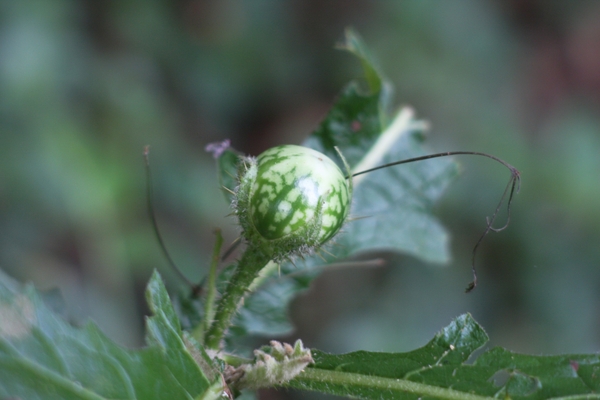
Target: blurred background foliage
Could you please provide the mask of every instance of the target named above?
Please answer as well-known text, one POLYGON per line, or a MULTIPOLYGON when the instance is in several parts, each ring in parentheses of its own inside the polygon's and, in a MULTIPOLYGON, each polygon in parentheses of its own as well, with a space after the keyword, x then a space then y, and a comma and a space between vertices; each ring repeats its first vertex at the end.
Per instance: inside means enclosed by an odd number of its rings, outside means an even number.
POLYGON ((60 288, 74 322, 92 316, 109 335, 125 345, 140 345, 145 307, 141 291, 154 268, 159 268, 174 291, 182 286, 161 256, 146 213, 142 146, 150 144, 159 224, 173 256, 193 281, 204 276, 214 240, 212 229, 222 227, 229 242, 236 237, 235 223, 218 188, 214 163, 203 146, 229 137, 235 148, 254 155, 276 144, 301 143, 328 110, 342 85, 360 74, 360 66, 350 55, 333 49, 348 25, 357 28, 395 86, 397 104, 410 104, 433 125, 428 137, 431 151, 470 150, 493 153, 521 169, 523 181, 508 231, 487 237, 478 254, 480 285, 470 296, 462 292, 470 277, 470 253, 509 177, 505 170, 489 160, 459 158, 463 172, 439 205, 437 213, 452 235, 453 260, 447 266, 429 265, 406 256, 384 253, 388 263, 384 268, 333 270, 322 275, 307 294, 295 301, 292 310, 299 329, 289 340, 302 336, 307 346, 334 352, 358 350, 405 351, 421 345, 459 313, 470 312, 487 329, 493 344, 529 353, 593 352, 600 350, 600 46, 600 1, 539 0, 365 1, 350 0, 238 1, 232 0, 4 1, 0 1, 0 267, 22 281, 31 281, 40 289, 60 288))

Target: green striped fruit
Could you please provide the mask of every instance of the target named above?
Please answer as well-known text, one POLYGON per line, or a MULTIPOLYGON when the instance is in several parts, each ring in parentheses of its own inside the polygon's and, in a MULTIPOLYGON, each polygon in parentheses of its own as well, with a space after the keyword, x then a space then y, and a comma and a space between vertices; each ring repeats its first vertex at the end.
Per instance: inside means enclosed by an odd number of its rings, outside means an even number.
POLYGON ((309 251, 331 239, 341 228, 349 212, 351 196, 351 186, 339 167, 327 156, 309 148, 292 145, 285 145, 272 148, 262 153, 255 161, 251 161, 240 181, 237 210, 245 235, 250 241, 259 240, 277 254, 274 258, 284 258, 294 253, 299 254, 309 251))

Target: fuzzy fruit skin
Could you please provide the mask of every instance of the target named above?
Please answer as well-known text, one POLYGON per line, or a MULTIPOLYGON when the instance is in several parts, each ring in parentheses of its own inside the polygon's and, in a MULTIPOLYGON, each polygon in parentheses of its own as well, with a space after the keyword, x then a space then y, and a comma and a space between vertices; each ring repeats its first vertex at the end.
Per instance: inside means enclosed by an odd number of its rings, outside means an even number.
POLYGON ((319 152, 309 148, 293 145, 284 145, 265 150, 256 160, 248 159, 240 179, 236 211, 240 219, 244 234, 249 241, 258 241, 267 246, 275 253, 274 259, 281 259, 293 254, 304 254, 323 244, 334 236, 340 229, 345 221, 349 211, 352 192, 350 184, 340 169, 330 158, 319 152))

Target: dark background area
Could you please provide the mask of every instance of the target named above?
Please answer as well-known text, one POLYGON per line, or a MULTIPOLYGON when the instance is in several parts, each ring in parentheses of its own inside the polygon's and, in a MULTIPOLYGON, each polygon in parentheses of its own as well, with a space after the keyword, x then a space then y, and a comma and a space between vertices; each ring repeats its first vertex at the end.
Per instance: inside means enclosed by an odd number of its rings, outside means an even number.
POLYGON ((376 269, 349 269, 326 272, 291 308, 300 330, 291 338, 302 337, 307 346, 334 352, 358 350, 406 351, 422 345, 459 313, 471 312, 491 335, 491 344, 536 354, 598 351, 600 347, 600 28, 600 2, 563 0, 329 1, 24 1, 0 1, 0 267, 21 281, 31 281, 40 289, 60 288, 75 322, 91 317, 116 341, 131 346, 141 345, 144 311, 143 288, 153 269, 159 268, 174 291, 183 285, 167 267, 156 242, 146 212, 142 146, 150 144, 159 224, 173 256, 193 281, 205 275, 212 249, 214 226, 223 228, 228 242, 236 237, 236 228, 217 183, 214 162, 203 146, 229 137, 236 148, 254 156, 272 145, 302 142, 331 106, 339 89, 362 72, 355 58, 333 49, 348 25, 358 29, 396 89, 396 103, 413 105, 419 117, 430 121, 429 146, 432 151, 468 150, 489 152, 520 168, 524 186, 515 201, 510 229, 486 238, 478 256, 480 286, 469 296, 462 292, 470 277, 470 254, 509 177, 504 169, 488 160, 460 158, 462 172, 435 211, 452 235, 453 260, 447 265, 429 265, 409 257, 385 252, 389 265, 376 269))

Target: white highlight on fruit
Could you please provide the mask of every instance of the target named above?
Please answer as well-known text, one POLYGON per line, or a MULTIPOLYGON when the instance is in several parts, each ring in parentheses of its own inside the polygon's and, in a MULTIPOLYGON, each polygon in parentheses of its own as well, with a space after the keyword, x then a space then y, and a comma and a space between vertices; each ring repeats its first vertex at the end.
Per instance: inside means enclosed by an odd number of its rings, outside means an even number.
POLYGON ((305 178, 297 181, 296 185, 303 195, 306 200, 307 205, 314 206, 318 204, 319 198, 318 185, 313 179, 309 178, 305 178))
POLYGON ((261 225, 261 229, 266 229, 263 235, 268 236, 267 232, 277 232, 277 236, 287 236, 298 230, 298 234, 304 234, 305 227, 314 226, 317 210, 321 211, 319 220, 322 224, 320 231, 314 233, 317 237, 307 239, 319 241, 331 237, 333 228, 340 226, 347 214, 349 190, 345 175, 329 157, 312 149, 294 145, 285 145, 268 150, 257 157, 258 167, 257 177, 253 184, 253 188, 251 209, 255 225, 260 218, 271 218, 266 226, 261 225), (272 208, 276 200, 276 210, 272 208))

